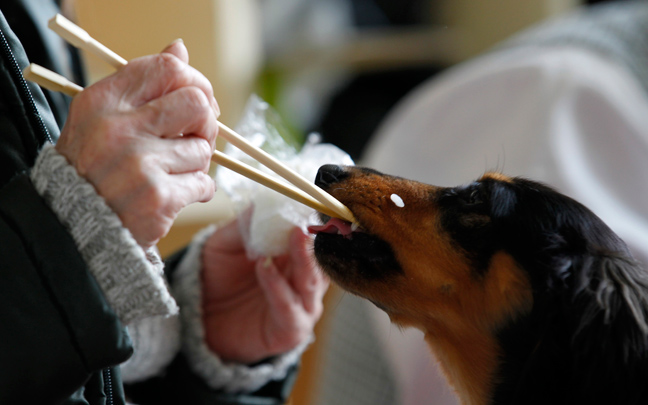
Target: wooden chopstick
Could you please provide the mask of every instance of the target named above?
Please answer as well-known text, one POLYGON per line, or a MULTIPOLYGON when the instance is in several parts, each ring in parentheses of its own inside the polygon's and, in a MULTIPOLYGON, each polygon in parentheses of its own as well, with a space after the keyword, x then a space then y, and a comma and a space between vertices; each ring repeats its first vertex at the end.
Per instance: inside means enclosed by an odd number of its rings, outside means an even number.
POLYGON ((70 96, 73 97, 84 89, 80 86, 70 81, 66 78, 37 64, 32 63, 23 70, 23 76, 26 80, 34 82, 38 84, 42 87, 52 91, 61 92, 70 96))
MULTIPOLYGON (((217 122, 221 130, 220 135, 230 143, 296 186, 334 212, 336 217, 352 222, 356 222, 351 211, 335 198, 299 174, 293 171, 271 155, 253 145, 244 138, 222 123, 217 122)), ((49 21, 48 26, 73 45, 80 48, 96 54, 116 68, 124 67, 128 62, 94 39, 84 30, 61 15, 58 14, 49 21)))
POLYGON ((129 62, 93 38, 84 30, 60 14, 57 14, 48 21, 48 27, 75 47, 89 51, 93 53, 112 66, 118 69, 124 66, 129 62))
POLYGON ((352 214, 349 209, 336 199, 326 192, 286 166, 274 157, 261 149, 256 147, 240 135, 225 125, 219 122, 220 131, 219 136, 223 137, 233 145, 296 186, 298 188, 306 193, 337 214, 333 216, 352 222, 355 222, 352 214))
POLYGON ((338 217, 337 213, 334 212, 324 205, 299 189, 289 184, 281 182, 261 171, 232 158, 229 156, 217 150, 215 150, 211 160, 222 166, 248 178, 253 181, 265 186, 292 199, 327 215, 334 217, 338 217))

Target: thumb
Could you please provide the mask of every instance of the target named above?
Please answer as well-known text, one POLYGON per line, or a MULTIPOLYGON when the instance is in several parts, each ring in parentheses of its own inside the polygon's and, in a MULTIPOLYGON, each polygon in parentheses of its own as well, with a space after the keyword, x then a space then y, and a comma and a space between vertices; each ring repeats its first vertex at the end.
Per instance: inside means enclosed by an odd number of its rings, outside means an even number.
POLYGON ((161 53, 168 53, 174 55, 185 63, 188 63, 189 59, 188 51, 182 39, 176 39, 164 48, 161 53))

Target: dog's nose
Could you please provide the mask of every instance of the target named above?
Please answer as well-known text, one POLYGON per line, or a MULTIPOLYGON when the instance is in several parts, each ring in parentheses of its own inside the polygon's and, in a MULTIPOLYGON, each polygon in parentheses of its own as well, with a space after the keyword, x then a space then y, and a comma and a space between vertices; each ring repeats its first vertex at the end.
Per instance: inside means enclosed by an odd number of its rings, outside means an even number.
POLYGON ((320 167, 316 176, 315 183, 318 186, 324 189, 332 185, 345 179, 348 175, 348 173, 343 166, 329 164, 320 167))

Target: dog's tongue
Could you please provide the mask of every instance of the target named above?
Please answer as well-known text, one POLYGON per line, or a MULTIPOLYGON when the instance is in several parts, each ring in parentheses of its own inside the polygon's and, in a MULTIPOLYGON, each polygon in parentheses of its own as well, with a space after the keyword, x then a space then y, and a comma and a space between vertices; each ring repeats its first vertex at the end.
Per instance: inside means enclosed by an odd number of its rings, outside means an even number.
POLYGON ((352 228, 352 224, 346 221, 336 218, 331 218, 326 224, 322 225, 313 225, 308 227, 308 232, 315 234, 320 233, 341 234, 345 236, 351 235, 353 231, 352 228))

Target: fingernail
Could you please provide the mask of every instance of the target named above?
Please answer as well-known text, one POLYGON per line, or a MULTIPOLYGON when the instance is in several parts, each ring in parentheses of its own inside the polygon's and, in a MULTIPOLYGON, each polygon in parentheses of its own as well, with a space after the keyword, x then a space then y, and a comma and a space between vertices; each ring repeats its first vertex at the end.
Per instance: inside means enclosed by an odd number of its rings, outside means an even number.
POLYGON ((169 45, 173 45, 177 43, 184 43, 183 39, 181 38, 177 38, 179 39, 176 39, 169 44, 169 45))
POLYGON ((272 259, 271 257, 267 257, 264 261, 263 263, 263 267, 267 269, 272 265, 272 259))
POLYGON ((221 114, 219 105, 215 98, 214 99, 214 111, 217 119, 219 118, 221 114))

